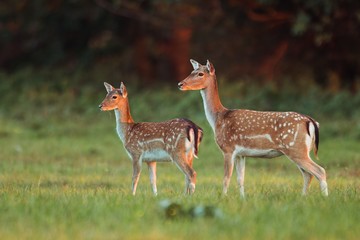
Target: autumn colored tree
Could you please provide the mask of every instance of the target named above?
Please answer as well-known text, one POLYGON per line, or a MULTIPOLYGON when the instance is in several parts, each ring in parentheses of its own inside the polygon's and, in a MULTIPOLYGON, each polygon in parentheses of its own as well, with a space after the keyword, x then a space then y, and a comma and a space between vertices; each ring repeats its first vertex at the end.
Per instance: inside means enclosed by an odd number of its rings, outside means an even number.
POLYGON ((356 92, 356 81, 359 77, 360 2, 356 0, 291 0, 287 1, 271 0, 224 0, 196 1, 184 0, 177 1, 165 0, 160 1, 142 0, 135 1, 129 0, 17 0, 2 0, 0 4, 0 70, 13 71, 27 65, 39 67, 64 67, 77 68, 96 64, 98 60, 108 56, 118 59, 126 58, 133 68, 124 68, 120 71, 136 73, 145 85, 157 81, 178 81, 187 75, 190 70, 189 57, 204 61, 209 58, 222 72, 222 76, 235 80, 245 75, 261 81, 281 81, 284 75, 292 76, 312 72, 311 77, 322 87, 336 90, 346 88, 356 92))

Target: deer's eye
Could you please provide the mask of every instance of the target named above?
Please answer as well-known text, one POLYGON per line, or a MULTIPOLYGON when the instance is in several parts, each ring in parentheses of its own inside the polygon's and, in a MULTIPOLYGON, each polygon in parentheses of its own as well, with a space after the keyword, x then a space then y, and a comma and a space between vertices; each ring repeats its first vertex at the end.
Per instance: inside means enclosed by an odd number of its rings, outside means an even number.
POLYGON ((204 73, 200 72, 199 74, 198 72, 198 76, 202 77, 203 75, 204 77, 204 73))
POLYGON ((117 99, 117 96, 115 95, 111 97, 113 98, 111 99, 117 99))

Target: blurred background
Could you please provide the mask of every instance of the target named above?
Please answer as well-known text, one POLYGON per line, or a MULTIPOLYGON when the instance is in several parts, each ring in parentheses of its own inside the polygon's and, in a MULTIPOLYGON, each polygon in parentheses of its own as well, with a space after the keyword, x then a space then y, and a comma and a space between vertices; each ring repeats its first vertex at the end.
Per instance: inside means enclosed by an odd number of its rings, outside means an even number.
POLYGON ((334 92, 345 89, 353 93, 358 92, 360 73, 359 69, 360 37, 360 2, 356 0, 291 0, 287 1, 271 0, 211 0, 207 1, 179 0, 146 0, 140 1, 120 0, 2 0, 0 4, 0 71, 11 74, 24 68, 41 69, 59 69, 70 72, 107 65, 114 65, 115 74, 130 75, 138 79, 140 85, 144 86, 158 82, 174 83, 186 77, 190 70, 189 57, 204 63, 208 59, 213 62, 218 71, 218 75, 231 81, 238 81, 244 77, 260 82, 275 82, 280 85, 285 81, 308 81, 320 87, 334 92))
MULTIPOLYGON (((140 1, 118 0, 1 0, 0 5, 0 93, 1 107, 4 112, 17 102, 22 107, 37 108, 33 111, 51 112, 55 110, 62 114, 83 113, 99 103, 105 93, 101 82, 107 81, 115 85, 121 81, 125 82, 133 96, 131 101, 137 101, 139 111, 147 120, 158 120, 151 111, 148 116, 143 112, 148 109, 155 111, 159 105, 179 106, 179 115, 202 114, 198 110, 202 108, 199 96, 193 97, 192 93, 180 93, 176 87, 177 82, 185 78, 192 69, 188 59, 192 58, 204 64, 208 58, 214 64, 220 84, 220 94, 226 106, 250 108, 261 110, 293 110, 324 117, 333 116, 346 118, 359 116, 360 97, 358 93, 360 88, 360 2, 356 0, 290 0, 286 1, 272 0, 211 0, 207 1, 173 0, 144 0, 140 1), (195 111, 189 110, 193 103, 198 104, 195 111), (142 107, 139 102, 150 103, 142 107)), ((168 118, 173 116, 165 113, 162 117, 168 118)), ((18 110, 11 107, 13 113, 18 110)), ((19 110, 18 117, 24 111, 19 110)))

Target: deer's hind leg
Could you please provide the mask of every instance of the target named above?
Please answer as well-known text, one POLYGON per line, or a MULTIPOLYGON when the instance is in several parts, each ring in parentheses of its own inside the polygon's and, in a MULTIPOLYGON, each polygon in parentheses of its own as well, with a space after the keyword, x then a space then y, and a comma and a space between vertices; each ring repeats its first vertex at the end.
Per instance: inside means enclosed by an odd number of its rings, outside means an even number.
POLYGON ((325 169, 320 166, 313 161, 307 153, 306 156, 298 157, 300 156, 292 156, 290 152, 289 154, 286 154, 290 160, 294 161, 297 164, 301 171, 304 179, 303 194, 306 193, 307 190, 312 178, 310 175, 314 176, 319 182, 320 187, 321 191, 324 196, 328 196, 328 192, 325 169))
POLYGON ((307 172, 311 174, 316 177, 319 182, 321 191, 324 196, 328 196, 328 191, 326 177, 326 173, 324 169, 309 158, 308 157, 307 161, 301 163, 300 166, 303 169, 307 172))
POLYGON ((175 163, 182 172, 184 173, 185 177, 185 194, 193 194, 195 190, 196 178, 196 173, 194 169, 192 167, 192 160, 191 158, 190 162, 185 153, 180 153, 173 157, 175 163))
POLYGON ((314 176, 300 167, 298 166, 299 169, 303 176, 303 181, 304 179, 302 194, 305 196, 306 195, 309 188, 311 182, 314 176))

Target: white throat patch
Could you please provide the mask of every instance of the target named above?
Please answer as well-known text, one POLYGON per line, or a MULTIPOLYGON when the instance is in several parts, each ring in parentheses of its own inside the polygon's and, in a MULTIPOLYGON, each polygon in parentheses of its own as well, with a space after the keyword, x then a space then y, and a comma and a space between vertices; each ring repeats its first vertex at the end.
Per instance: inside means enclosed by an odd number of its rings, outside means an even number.
POLYGON ((207 104, 208 104, 204 90, 200 90, 201 95, 203 99, 204 108, 206 117, 211 127, 212 128, 214 133, 215 133, 215 120, 207 104))

